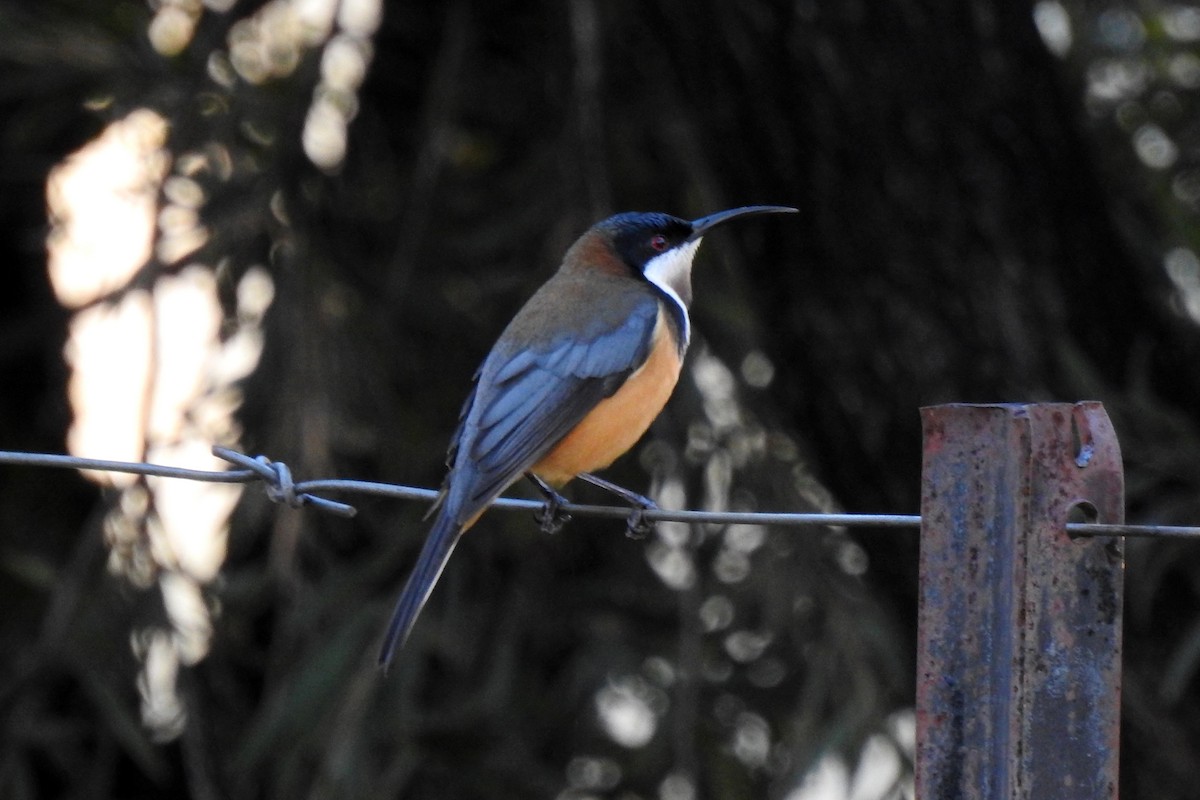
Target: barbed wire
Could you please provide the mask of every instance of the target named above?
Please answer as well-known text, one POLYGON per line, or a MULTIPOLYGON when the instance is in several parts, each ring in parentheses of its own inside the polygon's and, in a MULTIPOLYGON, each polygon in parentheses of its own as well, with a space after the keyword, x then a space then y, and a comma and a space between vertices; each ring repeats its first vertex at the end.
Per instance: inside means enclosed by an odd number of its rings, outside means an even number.
MULTIPOLYGON (((354 506, 314 494, 318 492, 349 493, 433 503, 438 497, 438 490, 403 485, 350 479, 313 479, 295 482, 287 464, 260 455, 253 457, 225 447, 214 446, 211 453, 241 469, 218 471, 191 469, 151 463, 104 460, 57 454, 0 451, 0 464, 65 469, 91 470, 216 483, 263 483, 268 499, 295 508, 307 506, 342 517, 353 517, 357 512, 354 506)), ((920 515, 856 513, 719 511, 675 510, 655 508, 639 511, 639 517, 647 522, 670 521, 719 525, 748 524, 807 527, 920 528, 920 515)), ((1100 536, 1200 538, 1200 526, 1141 525, 1094 523, 1067 523, 1066 530, 1073 536, 1100 536)), ((580 504, 565 502, 557 510, 570 516, 629 519, 630 507, 580 504)), ((547 509, 547 501, 513 498, 498 498, 491 507, 504 510, 541 511, 547 509)))

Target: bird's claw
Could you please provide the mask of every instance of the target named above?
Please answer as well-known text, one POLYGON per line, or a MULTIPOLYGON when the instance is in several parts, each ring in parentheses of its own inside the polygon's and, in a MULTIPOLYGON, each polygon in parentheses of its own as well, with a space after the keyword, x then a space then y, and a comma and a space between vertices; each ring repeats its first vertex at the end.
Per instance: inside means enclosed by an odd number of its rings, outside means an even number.
POLYGON ((569 513, 563 510, 568 501, 549 484, 530 471, 524 475, 543 496, 545 503, 535 514, 534 518, 544 533, 555 534, 559 532, 572 517, 569 513))
POLYGON ((655 502, 646 497, 637 495, 626 522, 627 526, 626 533, 628 538, 638 540, 645 538, 653 529, 654 522, 645 517, 645 513, 659 508, 655 502))
POLYGON ((543 506, 535 513, 534 518, 543 532, 551 535, 556 534, 572 519, 571 515, 562 508, 565 499, 556 494, 547 497, 543 506))

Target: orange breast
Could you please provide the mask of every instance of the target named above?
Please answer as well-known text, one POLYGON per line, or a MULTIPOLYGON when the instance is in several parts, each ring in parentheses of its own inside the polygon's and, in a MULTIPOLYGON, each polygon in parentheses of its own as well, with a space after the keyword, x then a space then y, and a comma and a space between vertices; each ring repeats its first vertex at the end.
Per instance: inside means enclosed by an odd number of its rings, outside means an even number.
POLYGON ((530 470, 551 485, 560 486, 582 472, 590 472, 607 466, 636 443, 664 407, 677 382, 681 367, 679 351, 670 333, 665 311, 660 307, 654 331, 651 351, 645 363, 628 377, 616 393, 600 402, 583 420, 530 470))

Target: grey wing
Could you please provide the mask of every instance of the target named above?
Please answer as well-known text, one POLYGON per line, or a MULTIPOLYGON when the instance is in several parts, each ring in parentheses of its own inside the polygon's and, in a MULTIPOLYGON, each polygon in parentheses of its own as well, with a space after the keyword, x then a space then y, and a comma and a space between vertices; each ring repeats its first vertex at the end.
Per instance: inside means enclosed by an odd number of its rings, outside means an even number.
POLYGON ((452 473, 448 479, 460 519, 469 519, 533 465, 590 412, 600 401, 616 392, 626 378, 646 360, 650 350, 659 308, 657 299, 648 296, 616 327, 580 341, 567 336, 510 354, 495 349, 483 365, 452 448, 452 473))

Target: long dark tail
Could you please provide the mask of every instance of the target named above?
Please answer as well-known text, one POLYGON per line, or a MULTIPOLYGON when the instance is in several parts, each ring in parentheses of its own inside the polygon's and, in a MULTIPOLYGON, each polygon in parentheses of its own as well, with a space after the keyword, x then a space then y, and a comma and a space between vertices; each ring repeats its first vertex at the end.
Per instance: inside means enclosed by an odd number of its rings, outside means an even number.
POLYGON ((443 506, 428 535, 415 566, 400 596, 387 630, 379 656, 378 662, 380 667, 386 669, 393 657, 395 650, 403 645, 445 566, 465 526, 455 521, 456 514, 443 506))

